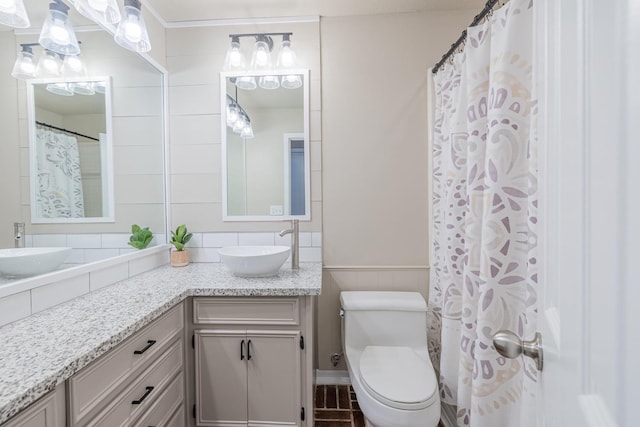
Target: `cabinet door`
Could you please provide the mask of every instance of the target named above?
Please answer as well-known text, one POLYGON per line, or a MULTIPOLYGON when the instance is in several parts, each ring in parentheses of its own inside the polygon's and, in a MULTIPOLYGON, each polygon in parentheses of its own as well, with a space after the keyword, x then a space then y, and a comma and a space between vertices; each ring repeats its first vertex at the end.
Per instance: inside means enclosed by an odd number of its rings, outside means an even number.
POLYGON ((222 427, 247 425, 247 372, 246 365, 247 339, 244 331, 214 330, 196 330, 195 335, 195 363, 196 385, 196 425, 201 426, 215 426, 222 427))
POLYGON ((66 425, 65 408, 65 388, 63 383, 52 392, 42 398, 27 408, 3 425, 5 427, 63 427, 66 425))
POLYGON ((250 357, 247 361, 248 381, 248 423, 249 427, 268 426, 297 426, 300 422, 301 403, 300 354, 300 331, 247 331, 247 340, 250 357))

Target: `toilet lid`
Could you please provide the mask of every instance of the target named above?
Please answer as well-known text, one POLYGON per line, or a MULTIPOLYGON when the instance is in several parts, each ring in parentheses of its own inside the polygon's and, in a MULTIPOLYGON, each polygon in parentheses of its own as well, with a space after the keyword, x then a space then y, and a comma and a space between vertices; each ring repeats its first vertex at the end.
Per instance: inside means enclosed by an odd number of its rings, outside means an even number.
POLYGON ((360 359, 360 375, 364 388, 378 400, 394 408, 412 410, 427 408, 438 398, 436 377, 431 363, 421 358, 409 347, 369 346, 364 349, 360 359))

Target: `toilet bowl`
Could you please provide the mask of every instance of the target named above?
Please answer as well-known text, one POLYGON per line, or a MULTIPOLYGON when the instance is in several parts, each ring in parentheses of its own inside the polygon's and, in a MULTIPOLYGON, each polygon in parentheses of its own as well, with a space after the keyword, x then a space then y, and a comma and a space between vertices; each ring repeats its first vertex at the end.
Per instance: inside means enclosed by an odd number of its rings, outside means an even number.
POLYGON ((437 380, 428 354, 427 343, 426 304, 420 293, 410 292, 341 292, 343 350, 353 389, 368 426, 375 427, 436 427, 440 419, 440 404, 437 380))

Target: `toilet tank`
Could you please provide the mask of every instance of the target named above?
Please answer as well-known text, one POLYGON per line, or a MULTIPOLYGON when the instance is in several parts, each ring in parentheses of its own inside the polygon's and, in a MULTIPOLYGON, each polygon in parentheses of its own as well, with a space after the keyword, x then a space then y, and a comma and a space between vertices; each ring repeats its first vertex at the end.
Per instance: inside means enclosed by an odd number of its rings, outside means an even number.
POLYGON ((351 291, 340 294, 341 307, 344 312, 343 325, 343 347, 346 351, 346 344, 351 347, 363 349, 367 346, 373 345, 396 346, 405 346, 415 348, 422 348, 427 346, 427 324, 426 315, 427 305, 421 294, 416 292, 384 292, 351 291))

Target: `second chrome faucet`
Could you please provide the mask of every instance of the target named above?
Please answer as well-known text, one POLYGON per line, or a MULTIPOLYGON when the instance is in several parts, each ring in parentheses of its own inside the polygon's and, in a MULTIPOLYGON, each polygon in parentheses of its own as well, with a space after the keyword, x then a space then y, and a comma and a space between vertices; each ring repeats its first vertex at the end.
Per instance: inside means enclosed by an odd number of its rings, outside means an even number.
POLYGON ((299 269, 299 220, 291 220, 291 228, 282 230, 279 234, 281 238, 287 234, 291 234, 291 269, 299 269))

